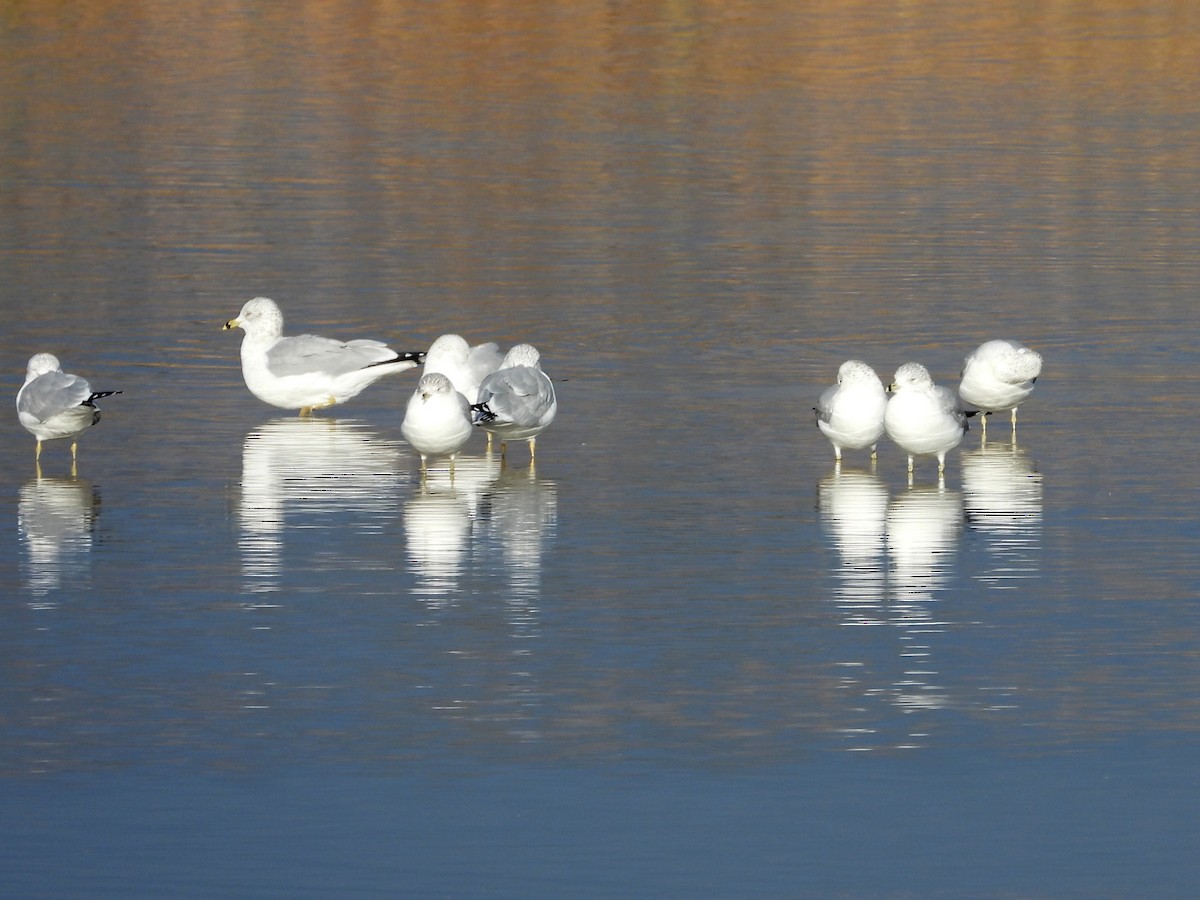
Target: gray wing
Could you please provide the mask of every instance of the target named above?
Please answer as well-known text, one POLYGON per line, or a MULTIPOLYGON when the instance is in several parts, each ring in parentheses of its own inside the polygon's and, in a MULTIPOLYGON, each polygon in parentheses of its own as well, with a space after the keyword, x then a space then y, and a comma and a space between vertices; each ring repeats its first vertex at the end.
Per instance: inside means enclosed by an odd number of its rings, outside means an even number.
POLYGON ((267 365, 272 374, 279 377, 318 373, 333 377, 364 369, 371 366, 400 360, 399 355, 381 342, 372 340, 354 340, 345 342, 313 335, 299 335, 281 339, 267 352, 267 365))
POLYGON ((537 425, 555 400, 554 388, 548 377, 541 371, 531 367, 519 366, 498 371, 487 377, 481 385, 479 395, 479 403, 486 403, 497 420, 523 426, 537 425))
POLYGON ((814 409, 818 420, 828 423, 831 419, 832 415, 833 400, 839 388, 839 385, 833 385, 825 390, 820 397, 817 405, 814 409))
POLYGON ((76 375, 59 372, 52 372, 41 375, 23 387, 18 396, 18 412, 32 416, 39 421, 44 422, 56 415, 87 402, 92 396, 90 385, 86 380, 76 375))

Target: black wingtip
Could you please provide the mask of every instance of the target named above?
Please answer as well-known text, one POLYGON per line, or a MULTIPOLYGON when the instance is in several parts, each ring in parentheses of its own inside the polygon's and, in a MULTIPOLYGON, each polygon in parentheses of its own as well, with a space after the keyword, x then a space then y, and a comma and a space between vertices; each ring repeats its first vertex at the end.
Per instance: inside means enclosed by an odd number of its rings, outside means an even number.
POLYGON ((474 421, 476 424, 484 422, 489 422, 496 419, 496 415, 485 402, 481 403, 473 404, 469 407, 475 414, 474 421))
POLYGON ((94 406, 94 401, 107 397, 124 393, 118 390, 116 391, 93 392, 81 405, 88 406, 94 406))
POLYGON ((425 351, 406 351, 398 354, 398 360, 403 361, 411 361, 419 364, 423 363, 427 355, 425 351))

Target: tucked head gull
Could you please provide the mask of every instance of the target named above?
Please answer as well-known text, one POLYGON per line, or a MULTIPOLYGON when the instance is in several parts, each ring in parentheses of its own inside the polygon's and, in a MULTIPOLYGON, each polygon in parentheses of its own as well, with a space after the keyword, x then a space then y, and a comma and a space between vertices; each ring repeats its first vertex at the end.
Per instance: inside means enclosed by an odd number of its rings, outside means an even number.
POLYGON ((556 414, 557 404, 554 386, 549 377, 541 370, 539 352, 530 344, 518 344, 509 350, 498 370, 485 378, 479 387, 478 400, 472 407, 475 414, 475 424, 501 439, 501 455, 505 453, 507 440, 526 439, 529 445, 532 465, 535 461, 536 438, 553 420, 556 414))
POLYGON ((915 455, 937 455, 940 475, 944 472, 946 452, 960 443, 967 429, 967 417, 960 407, 956 396, 951 390, 935 385, 925 367, 917 363, 906 363, 897 369, 885 412, 884 423, 887 436, 908 454, 908 472, 913 473, 915 455))
POLYGON ((437 455, 447 455, 450 459, 450 471, 453 476, 455 456, 471 436, 473 429, 470 405, 445 374, 429 372, 423 375, 408 403, 401 429, 402 436, 421 456, 421 472, 426 473, 427 457, 437 455))
POLYGON ((873 369, 862 360, 849 360, 841 364, 838 372, 837 383, 824 391, 814 409, 818 427, 833 445, 836 460, 841 461, 843 449, 871 449, 871 459, 875 460, 877 440, 884 434, 884 414, 888 399, 883 384, 873 369))
POLYGON ((240 327, 245 333, 241 348, 243 377, 251 393, 268 404, 285 409, 299 409, 300 415, 307 416, 315 409, 329 407, 353 398, 375 381, 385 376, 417 366, 424 357, 424 352, 396 352, 377 340, 359 339, 345 342, 313 335, 283 336, 283 317, 276 303, 264 296, 246 302, 238 316, 225 324, 225 330, 240 327))
POLYGON ((87 381, 80 376, 64 373, 57 358, 50 353, 37 353, 29 360, 25 383, 17 394, 16 403, 19 421, 37 440, 35 460, 40 460, 43 441, 71 438, 72 462, 77 458, 77 437, 100 420, 100 410, 94 405, 97 399, 121 393, 120 391, 93 391, 87 381))
POLYGON ((1031 393, 1042 368, 1042 357, 1036 352, 1015 341, 999 339, 983 343, 964 359, 958 393, 966 409, 980 412, 981 430, 986 437, 986 417, 989 413, 1011 410, 1011 421, 1014 434, 1018 407, 1031 393))
POLYGON ((496 371, 502 365, 503 357, 497 344, 490 342, 471 347, 465 338, 457 334, 443 334, 430 345, 424 363, 424 371, 441 373, 448 377, 456 390, 473 403, 477 400, 479 386, 485 377, 496 371))

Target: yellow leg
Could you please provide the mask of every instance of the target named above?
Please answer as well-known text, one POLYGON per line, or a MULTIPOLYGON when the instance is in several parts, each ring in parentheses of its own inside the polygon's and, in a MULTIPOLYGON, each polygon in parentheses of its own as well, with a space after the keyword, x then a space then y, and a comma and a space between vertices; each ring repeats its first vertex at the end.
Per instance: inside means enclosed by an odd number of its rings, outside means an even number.
POLYGON ((42 442, 39 438, 36 442, 35 463, 40 461, 40 457, 42 450, 42 442))
POLYGON ((530 438, 528 442, 529 446, 531 459, 530 460, 531 465, 535 464, 536 458, 536 438, 530 438))
POLYGON ((306 407, 301 407, 299 411, 299 417, 310 417, 312 413, 313 407, 308 406, 306 407))

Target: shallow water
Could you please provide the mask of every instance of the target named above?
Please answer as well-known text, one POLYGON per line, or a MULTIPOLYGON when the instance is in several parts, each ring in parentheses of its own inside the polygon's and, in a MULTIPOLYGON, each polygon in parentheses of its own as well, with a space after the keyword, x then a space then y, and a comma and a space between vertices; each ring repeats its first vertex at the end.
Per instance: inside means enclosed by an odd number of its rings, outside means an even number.
POLYGON ((78 3, 69 11, 18 3, 0 19, 0 293, 6 314, 0 349, 14 396, 31 353, 50 350, 109 397, 72 470, 67 447, 48 445, 37 477, 32 440, 12 415, 0 429, 0 511, 11 539, 0 543, 0 855, 10 892, 27 896, 430 894, 477 895, 1182 894, 1197 881, 1198 590, 1192 446, 1200 173, 1195 162, 1198 16, 1176 5, 967 5, 881 11, 865 5, 520 6, 320 4, 290 13, 78 3), (503 464, 473 441, 451 479, 438 467, 425 483, 398 427, 417 373, 404 373, 309 421, 263 405, 245 391, 227 321, 254 294, 275 297, 294 331, 386 339, 399 349, 424 349, 439 333, 538 346, 559 393, 559 418, 539 441, 536 471, 518 444, 503 464), (1004 415, 950 454, 944 480, 922 459, 910 484, 896 447, 834 461, 810 409, 845 357, 864 357, 885 377, 911 359, 952 385, 965 352, 1000 335, 1042 351, 1046 367, 1012 434, 1004 415))

